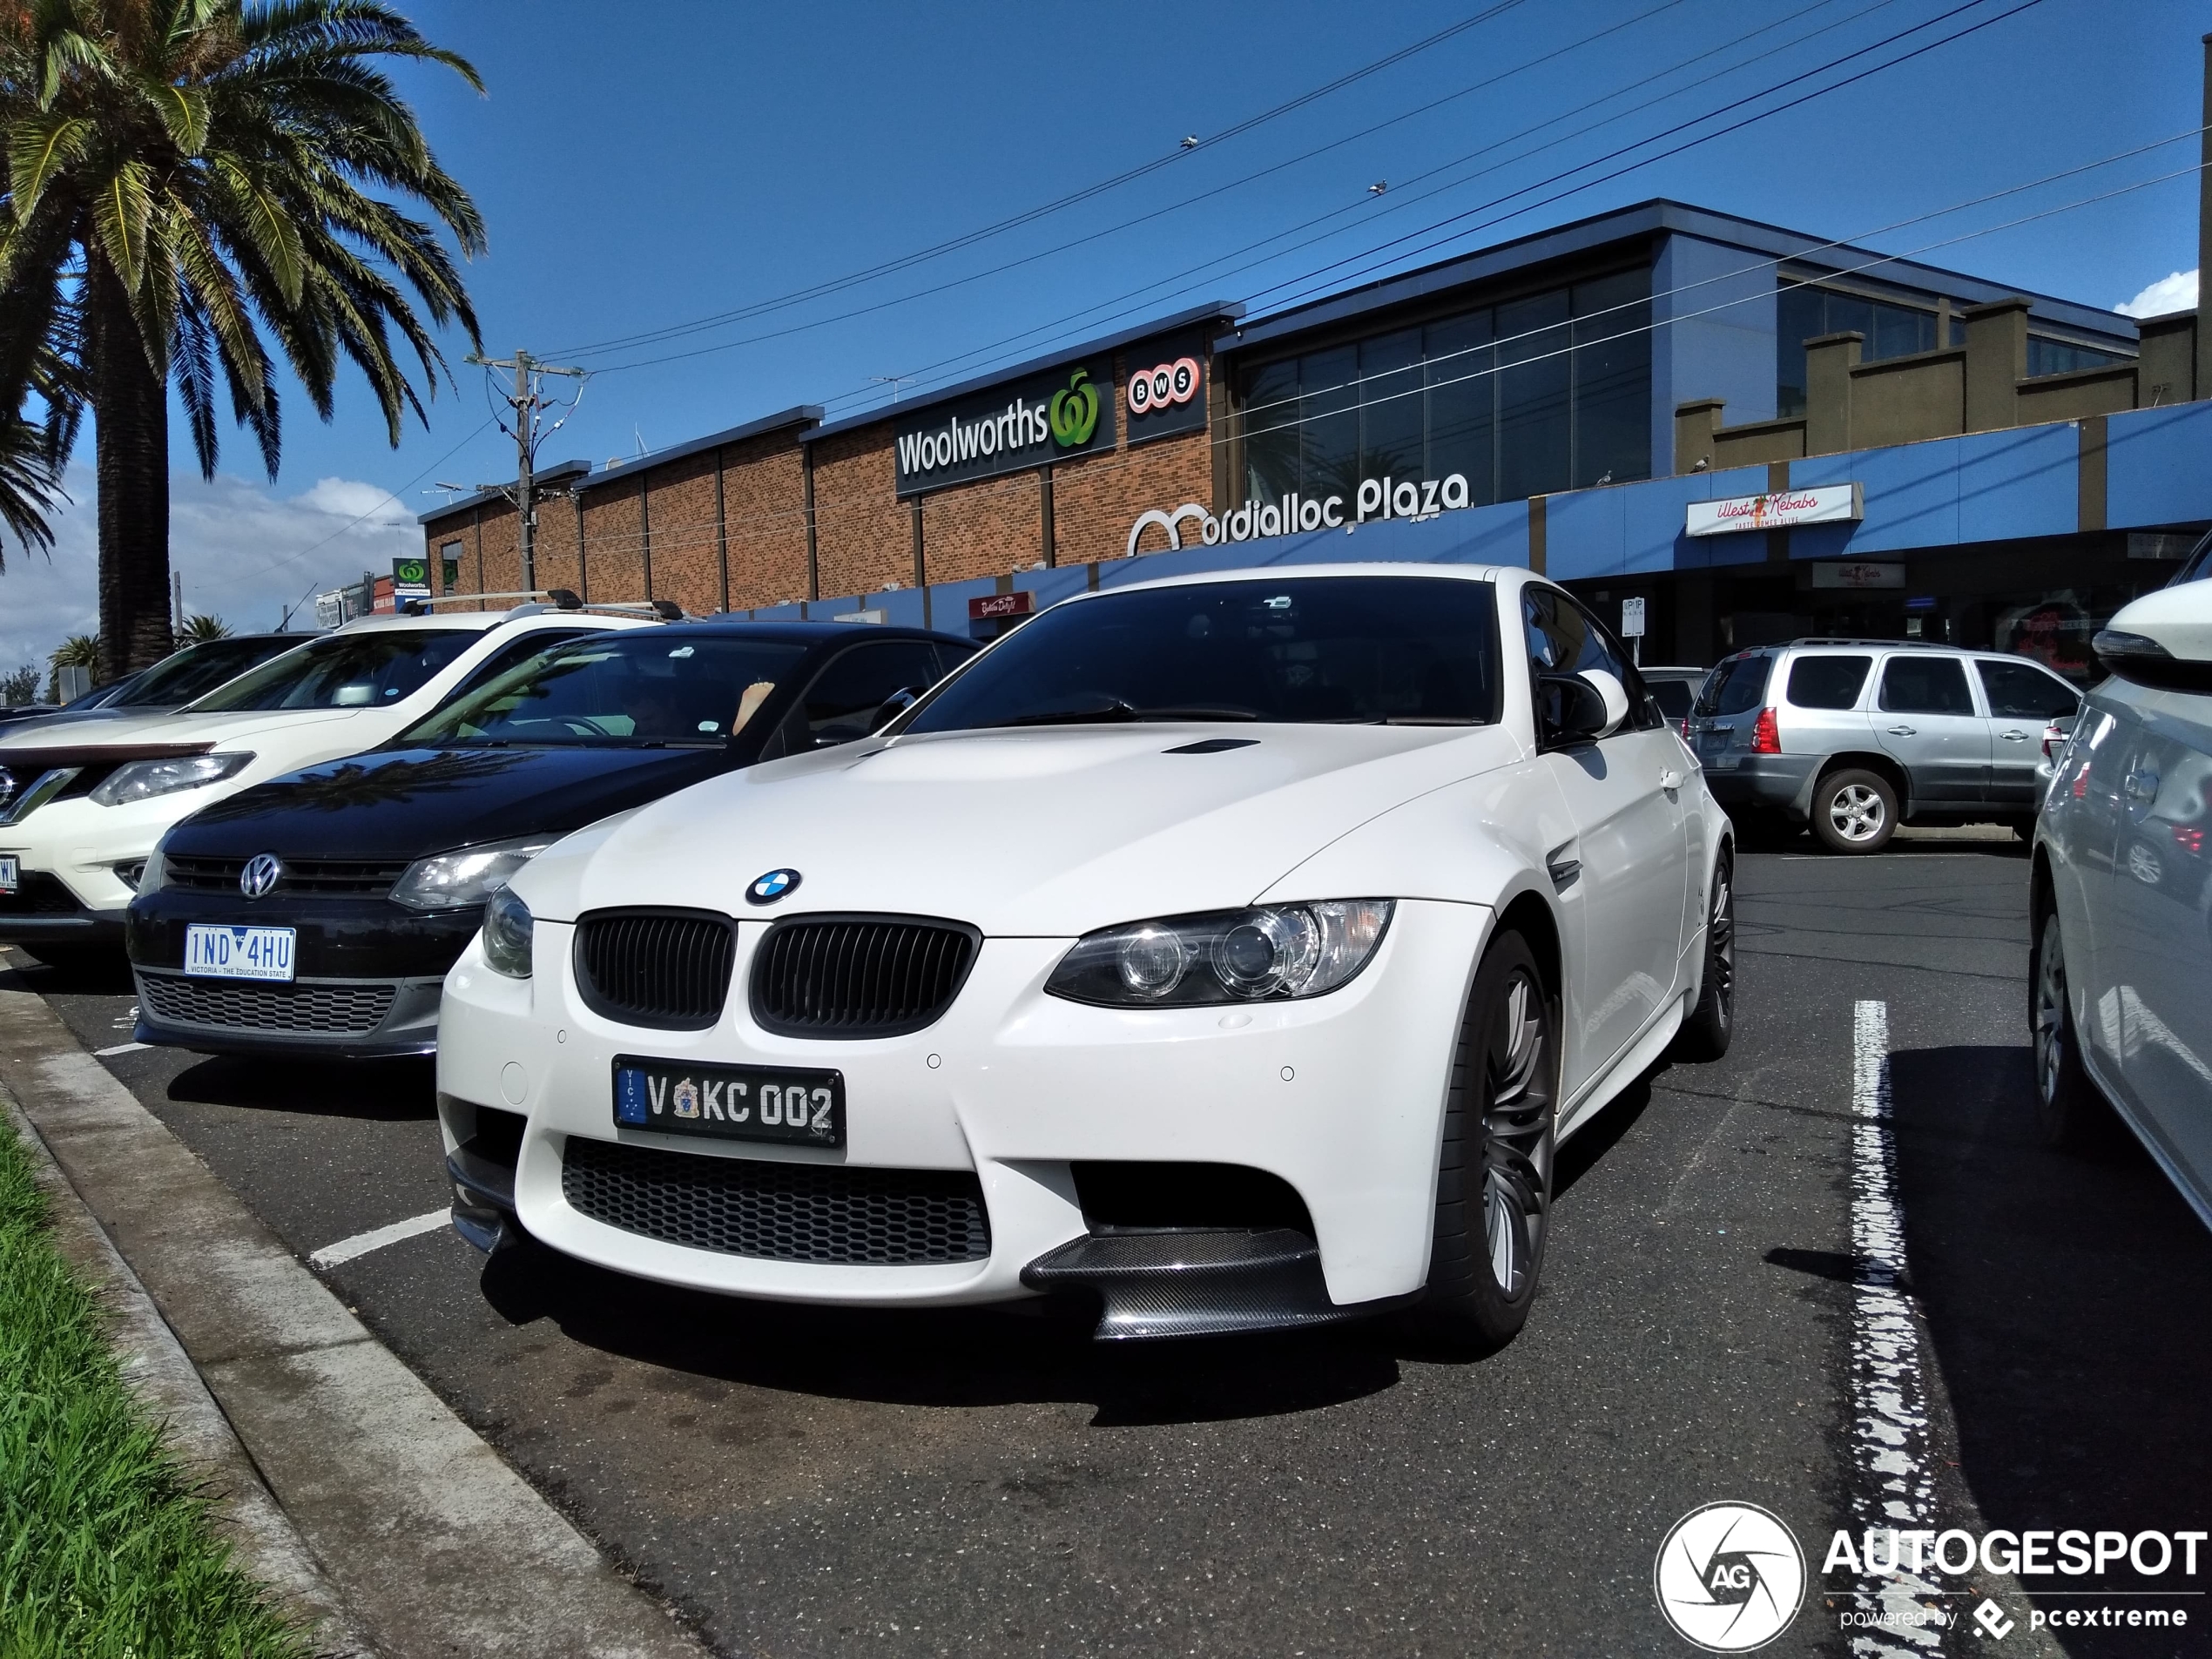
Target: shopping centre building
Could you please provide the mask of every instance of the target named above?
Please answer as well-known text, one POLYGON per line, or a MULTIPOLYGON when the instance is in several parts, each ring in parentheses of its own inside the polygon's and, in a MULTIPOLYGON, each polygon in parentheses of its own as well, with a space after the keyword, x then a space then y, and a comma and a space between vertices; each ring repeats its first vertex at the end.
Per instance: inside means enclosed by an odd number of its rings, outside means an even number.
POLYGON ((422 519, 435 585, 455 594, 566 587, 596 601, 670 597, 691 610, 894 619, 982 634, 1071 592, 1165 573, 1268 563, 1369 559, 1524 563, 1644 626, 1643 660, 1707 664, 1729 650, 1812 632, 1913 637, 2024 652, 2086 674, 2089 632, 2129 597, 2161 583, 2212 512, 2212 383, 2194 312, 2144 320, 1672 201, 1648 201, 1256 318, 1223 300, 845 421, 800 406, 599 470, 576 462, 542 473, 532 572, 521 570, 513 507, 496 491, 452 502, 422 519))

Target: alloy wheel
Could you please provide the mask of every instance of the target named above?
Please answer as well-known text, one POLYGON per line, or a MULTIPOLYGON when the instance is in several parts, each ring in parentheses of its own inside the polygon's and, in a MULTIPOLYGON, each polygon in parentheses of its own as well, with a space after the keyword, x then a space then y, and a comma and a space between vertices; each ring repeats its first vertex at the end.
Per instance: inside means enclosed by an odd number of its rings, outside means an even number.
POLYGON ((1553 1139, 1552 1051, 1548 1006, 1533 974, 1517 969, 1508 985, 1486 1049, 1485 1172, 1484 1218, 1492 1274, 1501 1291, 1517 1298, 1527 1285, 1540 1255, 1548 1216, 1553 1139))
POLYGON ((2061 1070, 2065 1061, 2067 994, 2060 925, 2055 912, 2045 921, 2038 954, 2033 1038, 2036 1078, 2040 1099, 2048 1106, 2059 1097, 2061 1070))
POLYGON ((1709 941, 1710 960, 1707 970, 1716 996, 1716 1006, 1723 1028, 1732 1021, 1735 968, 1731 867, 1724 856, 1716 871, 1709 920, 1709 941))
POLYGON ((1885 805, 1878 792, 1865 785, 1850 784, 1834 792, 1828 804, 1828 813, 1839 838, 1856 843, 1872 840, 1881 833, 1886 820, 1885 805))

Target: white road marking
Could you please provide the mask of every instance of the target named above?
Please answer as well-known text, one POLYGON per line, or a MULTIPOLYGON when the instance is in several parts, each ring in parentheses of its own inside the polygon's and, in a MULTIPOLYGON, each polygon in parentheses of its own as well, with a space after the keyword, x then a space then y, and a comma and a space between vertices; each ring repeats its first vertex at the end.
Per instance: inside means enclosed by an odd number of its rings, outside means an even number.
POLYGON ((93 1051, 95 1057, 105 1058, 148 1049, 154 1046, 134 1041, 93 1051))
MULTIPOLYGON (((1909 1299, 1905 1221, 1897 1190, 1886 1002, 1869 1000, 1855 1006, 1854 1033, 1851 1238, 1856 1266, 1850 1362, 1851 1487, 1864 1548, 1865 1528, 1921 1529, 1929 1527, 1933 1494, 1928 1460, 1929 1420, 1915 1315, 1909 1299)), ((1850 1643, 1854 1655, 1910 1656, 1940 1651, 1941 1629, 1909 1622, 1936 1587, 1902 1568, 1892 1574, 1868 1575, 1858 1596, 1862 1610, 1892 1615, 1887 1629, 1861 1630, 1850 1643)), ((1897 1561, 1897 1547, 1885 1539, 1883 1554, 1897 1561)))
POLYGON ((313 1253, 308 1258, 310 1266, 325 1271, 382 1248, 446 1225, 451 1217, 448 1209, 441 1209, 342 1239, 313 1253))

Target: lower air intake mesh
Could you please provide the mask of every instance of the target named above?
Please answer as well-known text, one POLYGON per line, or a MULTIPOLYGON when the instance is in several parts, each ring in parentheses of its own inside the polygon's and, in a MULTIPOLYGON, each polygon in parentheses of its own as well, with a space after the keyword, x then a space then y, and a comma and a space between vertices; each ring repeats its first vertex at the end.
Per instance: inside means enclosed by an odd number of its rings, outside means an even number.
POLYGON ((142 972, 138 976, 140 998, 153 1018, 166 1024, 262 1031, 361 1035, 376 1029, 390 1011, 397 988, 390 983, 335 983, 282 986, 197 980, 142 972))
POLYGON ((972 1171, 887 1170, 765 1162, 693 1155, 572 1136, 567 1141, 563 1171, 563 1195, 576 1211, 605 1224, 665 1243, 739 1256, 819 1264, 911 1264, 977 1261, 990 1254, 989 1230, 979 1181, 972 1171))

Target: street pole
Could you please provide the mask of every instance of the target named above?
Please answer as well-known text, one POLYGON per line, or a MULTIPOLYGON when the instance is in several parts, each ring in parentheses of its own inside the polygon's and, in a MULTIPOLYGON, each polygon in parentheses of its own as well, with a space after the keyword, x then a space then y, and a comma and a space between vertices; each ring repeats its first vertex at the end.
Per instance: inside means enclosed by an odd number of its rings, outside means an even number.
POLYGON ((516 439, 518 473, 511 491, 496 485, 514 502, 517 513, 517 539, 522 590, 535 592, 537 588, 535 569, 535 452, 549 428, 541 429, 540 418, 550 405, 542 394, 543 377, 549 374, 583 380, 588 373, 581 368, 546 365, 519 348, 509 360, 492 360, 471 354, 466 361, 489 369, 509 370, 513 376, 512 391, 502 397, 515 413, 511 428, 502 422, 516 439))

